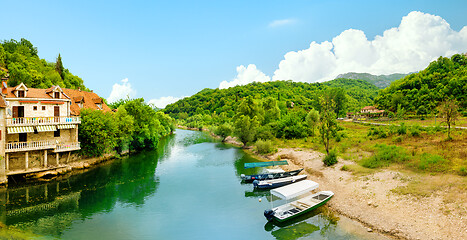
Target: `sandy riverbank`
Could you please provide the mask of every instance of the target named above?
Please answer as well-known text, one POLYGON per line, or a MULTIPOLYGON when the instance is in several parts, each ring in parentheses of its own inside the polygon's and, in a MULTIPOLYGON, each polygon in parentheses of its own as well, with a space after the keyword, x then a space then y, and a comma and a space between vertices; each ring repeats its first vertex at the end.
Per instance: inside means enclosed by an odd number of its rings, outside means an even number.
POLYGON ((276 159, 280 156, 289 160, 289 166, 283 166, 284 170, 290 170, 304 167, 311 180, 318 182, 321 190, 331 190, 336 194, 328 205, 339 213, 362 223, 373 231, 384 233, 402 239, 467 239, 467 217, 466 213, 467 203, 460 200, 452 199, 445 201, 447 192, 441 190, 432 196, 420 198, 413 197, 409 195, 401 195, 390 191, 399 186, 406 186, 409 177, 403 173, 395 171, 383 170, 365 176, 355 176, 350 172, 340 170, 343 165, 356 164, 339 158, 339 163, 332 167, 325 167, 322 162, 324 154, 314 151, 302 149, 278 149, 278 152, 268 157, 270 159, 276 159))

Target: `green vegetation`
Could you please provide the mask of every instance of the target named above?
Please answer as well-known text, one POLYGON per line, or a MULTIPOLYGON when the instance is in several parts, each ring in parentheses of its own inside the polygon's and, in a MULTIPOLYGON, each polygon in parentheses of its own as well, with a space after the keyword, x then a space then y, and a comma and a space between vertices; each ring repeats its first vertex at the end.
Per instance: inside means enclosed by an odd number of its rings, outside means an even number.
POLYGON ((466 55, 456 54, 450 58, 440 57, 437 61, 433 61, 426 69, 417 73, 411 74, 402 79, 395 81, 387 88, 380 91, 375 101, 378 108, 393 111, 403 110, 413 114, 425 115, 431 113, 436 114, 439 104, 448 99, 453 99, 457 101, 461 112, 466 110, 467 104, 467 59, 466 55))
POLYGON ((404 148, 392 145, 380 144, 375 145, 376 153, 372 156, 368 158, 361 161, 360 163, 363 167, 372 168, 386 167, 393 163, 402 163, 409 160, 409 156, 404 148))
POLYGON ((82 79, 70 73, 69 70, 63 67, 61 56, 59 54, 55 63, 48 62, 45 60, 39 58, 37 48, 32 45, 34 44, 23 38, 19 41, 13 40, 7 40, 0 43, 0 77, 9 76, 8 85, 11 86, 16 86, 22 82, 26 84, 28 87, 39 88, 48 88, 55 84, 65 88, 88 90, 84 85, 82 79))
POLYGON ((336 164, 338 162, 337 158, 337 154, 335 150, 332 150, 324 157, 323 162, 326 166, 330 166, 336 164))
POLYGON ((354 111, 359 110, 364 106, 372 104, 374 99, 377 95, 378 88, 371 84, 361 80, 337 79, 323 83, 309 83, 286 81, 275 81, 263 83, 253 83, 243 86, 238 86, 226 89, 205 89, 190 97, 185 98, 175 103, 168 105, 163 111, 171 116, 171 117, 185 121, 190 117, 197 115, 208 115, 217 117, 224 113, 224 117, 233 118, 241 101, 249 97, 267 111, 265 119, 271 118, 276 119, 285 115, 290 111, 296 111, 296 109, 302 109, 307 111, 313 108, 320 111, 319 98, 325 91, 332 89, 340 94, 333 96, 336 103, 339 101, 343 103, 339 106, 339 117, 345 116, 346 111, 354 111))
POLYGON ((337 76, 337 78, 354 79, 358 79, 363 80, 372 84, 381 89, 383 89, 387 87, 394 81, 402 78, 408 75, 406 74, 401 74, 397 73, 388 75, 374 75, 367 73, 362 73, 348 72, 350 73, 341 74, 337 76))
POLYGON ((256 151, 261 154, 267 154, 275 152, 277 150, 274 146, 271 140, 266 140, 258 139, 256 143, 255 142, 256 151))
POLYGON ((161 112, 157 112, 148 105, 144 103, 144 99, 125 100, 118 108, 116 113, 105 112, 89 109, 85 109, 81 111, 81 124, 79 128, 79 137, 82 148, 81 153, 86 156, 100 156, 106 153, 115 151, 119 153, 124 150, 137 151, 145 149, 154 149, 157 145, 161 137, 171 133, 175 128, 173 119, 161 112))

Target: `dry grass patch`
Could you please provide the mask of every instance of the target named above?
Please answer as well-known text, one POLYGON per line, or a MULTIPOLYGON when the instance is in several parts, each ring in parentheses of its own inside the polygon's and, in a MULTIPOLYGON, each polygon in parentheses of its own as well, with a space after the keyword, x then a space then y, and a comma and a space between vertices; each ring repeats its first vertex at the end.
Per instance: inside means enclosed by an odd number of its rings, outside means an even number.
POLYGON ((305 168, 305 171, 309 174, 313 176, 320 177, 324 177, 324 174, 320 171, 316 170, 312 168, 305 168))

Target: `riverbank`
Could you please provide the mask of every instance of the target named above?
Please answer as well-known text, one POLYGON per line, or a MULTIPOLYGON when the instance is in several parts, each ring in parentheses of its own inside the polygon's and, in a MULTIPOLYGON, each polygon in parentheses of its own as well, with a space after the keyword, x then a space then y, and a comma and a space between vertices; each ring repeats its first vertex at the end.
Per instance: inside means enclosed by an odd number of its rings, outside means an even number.
MULTIPOLYGON (((400 171, 388 170, 381 170, 358 175, 348 171, 341 170, 343 166, 351 167, 356 163, 339 158, 339 163, 331 167, 324 167, 322 160, 325 154, 307 149, 280 148, 278 152, 267 157, 269 159, 287 159, 290 165, 282 166, 285 171, 304 167, 309 179, 319 182, 321 190, 331 190, 336 194, 328 205, 337 212, 350 218, 358 221, 368 227, 368 231, 375 231, 401 239, 466 239, 467 233, 467 205, 465 193, 460 193, 461 198, 453 199, 449 189, 436 189, 431 195, 423 197, 416 197, 409 194, 400 194, 396 190, 409 186, 412 182, 421 180, 418 176, 400 171)), ((456 181, 459 176, 450 176, 451 181, 456 181)), ((440 176, 431 176, 435 180, 440 176)))

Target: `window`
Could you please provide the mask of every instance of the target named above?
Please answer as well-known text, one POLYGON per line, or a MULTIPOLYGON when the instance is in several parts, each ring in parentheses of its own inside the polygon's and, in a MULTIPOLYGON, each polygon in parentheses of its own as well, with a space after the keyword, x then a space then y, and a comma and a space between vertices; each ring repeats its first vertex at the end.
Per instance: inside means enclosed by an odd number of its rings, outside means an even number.
POLYGON ((45 111, 46 110, 46 106, 42 106, 42 110, 45 111))
POLYGON ((102 104, 96 104, 100 111, 101 109, 102 111, 102 104))
POLYGON ((79 102, 78 105, 81 109, 83 107, 83 103, 81 102, 79 102))
POLYGON ((25 92, 23 91, 18 91, 18 97, 25 97, 25 92))
POLYGON ((38 107, 37 109, 37 106, 33 106, 33 110, 36 111, 37 111, 38 107))
POLYGON ((60 137, 60 129, 57 129, 54 133, 54 137, 60 137))
POLYGON ((38 134, 38 132, 36 128, 34 128, 34 134, 38 134))
POLYGON ((19 142, 27 142, 27 133, 19 133, 19 142))
POLYGON ((54 98, 60 98, 60 92, 54 92, 54 98))

